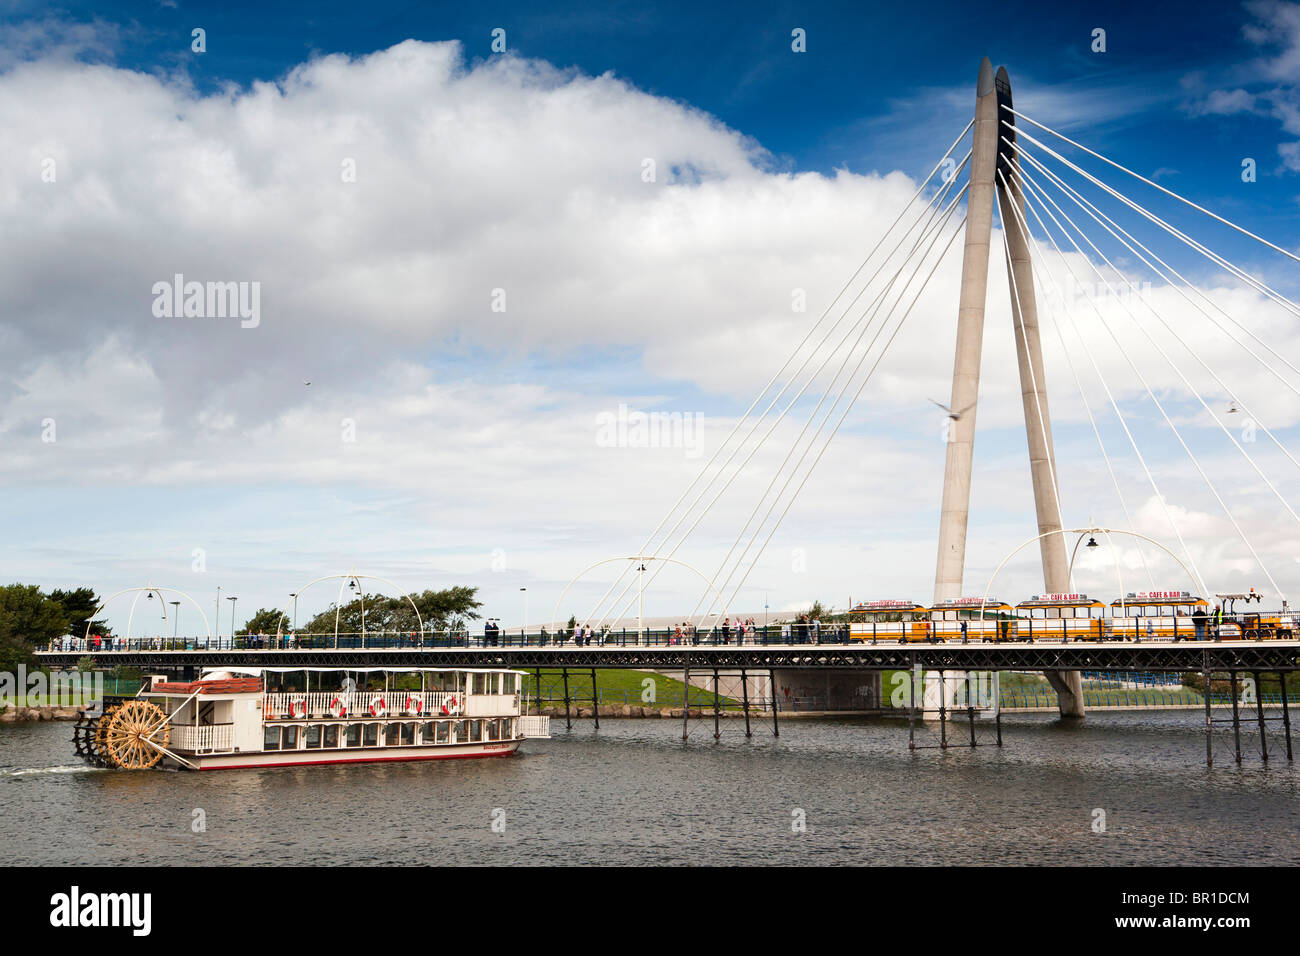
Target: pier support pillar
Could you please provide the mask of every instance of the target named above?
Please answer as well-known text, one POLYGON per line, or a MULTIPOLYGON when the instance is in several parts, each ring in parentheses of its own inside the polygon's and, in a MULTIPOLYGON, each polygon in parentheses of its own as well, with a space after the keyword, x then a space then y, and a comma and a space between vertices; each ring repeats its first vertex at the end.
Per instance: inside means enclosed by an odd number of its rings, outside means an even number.
POLYGON ((773 722, 773 729, 774 737, 779 737, 779 727, 777 709, 778 700, 777 696, 775 676, 774 670, 769 670, 769 683, 773 722))
POLYGON ((741 678, 743 702, 743 708, 745 723, 745 734, 746 738, 752 737, 750 726, 748 683, 745 670, 742 667, 741 674, 741 678))
POLYGON ((1293 760, 1291 725, 1289 711, 1287 680, 1288 675, 1284 672, 1278 672, 1281 688, 1282 716, 1284 731, 1287 761, 1293 760))
POLYGON ((685 666, 683 676, 683 684, 684 686, 682 740, 688 740, 689 699, 690 681, 690 673, 689 666, 685 666))

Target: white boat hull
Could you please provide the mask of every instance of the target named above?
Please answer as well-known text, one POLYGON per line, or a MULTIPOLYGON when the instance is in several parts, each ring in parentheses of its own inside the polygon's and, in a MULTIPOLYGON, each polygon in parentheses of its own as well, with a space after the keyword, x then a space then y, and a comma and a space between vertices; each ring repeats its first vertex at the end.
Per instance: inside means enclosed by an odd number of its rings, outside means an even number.
POLYGON ((282 767, 339 764, 501 757, 512 756, 523 739, 508 741, 474 742, 450 745, 356 748, 321 749, 248 753, 196 754, 178 753, 189 765, 168 758, 167 765, 190 770, 258 769, 282 767))

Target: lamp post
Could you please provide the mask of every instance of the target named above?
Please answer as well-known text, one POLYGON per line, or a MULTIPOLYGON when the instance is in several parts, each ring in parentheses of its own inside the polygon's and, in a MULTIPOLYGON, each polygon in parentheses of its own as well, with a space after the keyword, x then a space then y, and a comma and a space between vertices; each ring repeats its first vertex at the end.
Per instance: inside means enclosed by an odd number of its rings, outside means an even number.
POLYGON ((232 623, 232 646, 233 646, 235 634, 235 609, 237 600, 237 596, 228 596, 227 600, 231 601, 232 613, 231 619, 232 623))
POLYGON ((173 606, 174 626, 174 639, 178 638, 179 611, 180 601, 172 601, 167 603, 169 603, 173 606))
POLYGON ((523 595, 523 623, 521 627, 521 636, 526 643, 527 625, 527 587, 522 587, 519 589, 523 595))
POLYGON ((294 592, 289 595, 293 600, 293 615, 292 630, 296 633, 296 621, 297 603, 298 593, 294 592))
POLYGON ((217 585, 217 591, 216 604, 214 618, 214 625, 216 629, 216 636, 219 646, 219 614, 221 595, 221 586, 217 585))
POLYGON ((639 561, 637 570, 638 574, 638 632, 637 640, 639 646, 642 643, 643 639, 643 574, 646 570, 645 563, 639 561))

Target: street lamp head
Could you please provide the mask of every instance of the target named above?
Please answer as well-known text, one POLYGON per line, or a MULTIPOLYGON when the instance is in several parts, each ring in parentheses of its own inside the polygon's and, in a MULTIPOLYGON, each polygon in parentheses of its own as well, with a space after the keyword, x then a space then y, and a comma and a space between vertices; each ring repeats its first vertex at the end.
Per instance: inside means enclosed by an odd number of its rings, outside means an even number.
POLYGON ((1095 538, 1095 537, 1090 536, 1088 541, 1085 547, 1090 548, 1095 548, 1099 547, 1099 545, 1095 538))

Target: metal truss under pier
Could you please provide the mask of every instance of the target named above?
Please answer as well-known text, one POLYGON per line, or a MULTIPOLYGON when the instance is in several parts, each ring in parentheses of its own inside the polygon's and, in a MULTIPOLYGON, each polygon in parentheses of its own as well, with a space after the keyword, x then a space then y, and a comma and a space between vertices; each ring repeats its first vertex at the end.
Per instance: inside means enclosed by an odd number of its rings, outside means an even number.
POLYGON ((917 667, 938 671, 1064 670, 1113 671, 1257 671, 1286 672, 1300 670, 1300 641, 1048 643, 864 643, 825 645, 717 645, 557 647, 553 646, 455 647, 389 649, 343 649, 48 651, 36 653, 42 665, 71 668, 88 656, 100 667, 127 666, 167 671, 214 666, 343 667, 419 666, 423 667, 697 669, 701 668, 902 670, 917 667))

